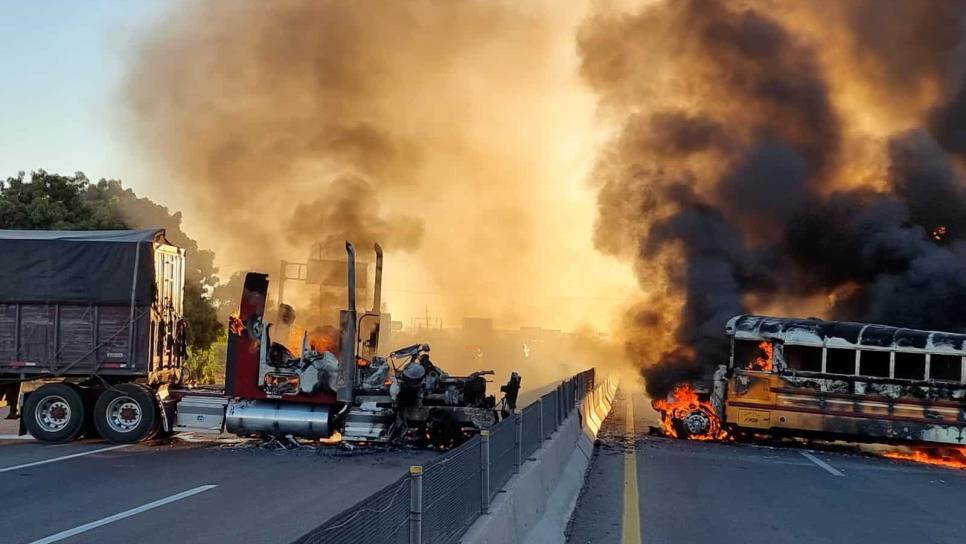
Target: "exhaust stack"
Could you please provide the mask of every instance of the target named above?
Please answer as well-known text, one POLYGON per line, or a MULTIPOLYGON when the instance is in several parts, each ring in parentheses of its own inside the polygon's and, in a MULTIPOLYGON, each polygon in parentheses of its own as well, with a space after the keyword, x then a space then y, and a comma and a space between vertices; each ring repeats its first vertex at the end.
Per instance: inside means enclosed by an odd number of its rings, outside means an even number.
POLYGON ((375 277, 373 301, 372 312, 377 314, 381 313, 381 297, 382 281, 383 259, 383 251, 380 245, 377 242, 374 246, 376 257, 376 262, 375 277))
POLYGON ((347 263, 347 280, 348 298, 347 309, 340 312, 340 327, 341 333, 340 346, 338 388, 337 397, 338 401, 350 404, 354 401, 354 395, 356 371, 356 352, 357 334, 355 252, 351 243, 346 241, 347 263))

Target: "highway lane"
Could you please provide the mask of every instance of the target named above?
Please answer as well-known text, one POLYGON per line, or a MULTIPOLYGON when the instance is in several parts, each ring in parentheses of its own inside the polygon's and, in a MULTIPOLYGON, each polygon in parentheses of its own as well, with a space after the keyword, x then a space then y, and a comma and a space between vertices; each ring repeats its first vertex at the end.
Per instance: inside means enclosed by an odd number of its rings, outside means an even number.
POLYGON ((58 541, 69 543, 142 543, 243 542, 288 543, 339 512, 403 475, 410 465, 424 464, 435 453, 410 451, 345 453, 341 450, 327 449, 320 456, 314 449, 272 450, 232 444, 188 443, 173 439, 113 449, 106 442, 89 440, 54 446, 21 440, 0 440, 0 543, 29 543, 92 523, 109 521, 105 524, 58 541), (173 501, 151 507, 152 503, 174 497, 173 501), (112 519, 126 512, 128 517, 112 519))
MULTIPOLYGON (((437 454, 431 452, 401 451, 375 453, 359 451, 348 454, 339 448, 326 448, 320 456, 314 450, 276 451, 204 439, 198 443, 172 439, 119 447, 100 440, 85 440, 59 445, 43 445, 28 437, 16 437, 17 422, 4 419, 9 409, 0 407, 0 497, 5 498, 0 511, 0 543, 69 542, 224 542, 290 542, 348 507, 402 476, 411 465, 423 464, 437 454)), ((539 388, 524 394, 539 397, 539 388)))
POLYGON ((581 494, 568 533, 569 543, 610 543, 635 542, 634 526, 639 527, 640 543, 732 544, 783 543, 961 543, 966 533, 966 472, 858 455, 736 444, 723 444, 673 440, 646 435, 648 425, 657 425, 657 416, 640 393, 633 395, 634 436, 627 436, 628 392, 621 390, 601 433, 601 444, 589 470, 590 476, 581 494), (630 456, 634 459, 637 507, 625 512, 626 505, 634 501, 624 493, 634 487, 625 478, 630 456))

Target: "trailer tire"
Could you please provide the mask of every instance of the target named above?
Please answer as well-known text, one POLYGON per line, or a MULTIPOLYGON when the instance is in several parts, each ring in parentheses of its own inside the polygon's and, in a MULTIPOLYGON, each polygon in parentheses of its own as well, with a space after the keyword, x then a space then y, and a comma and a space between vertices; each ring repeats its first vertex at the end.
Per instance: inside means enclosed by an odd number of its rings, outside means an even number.
POLYGON ((82 393, 74 386, 64 383, 53 383, 42 386, 28 395, 22 415, 26 430, 38 441, 49 443, 65 443, 73 440, 86 430, 87 410, 82 393))
POLYGON ((150 438, 158 431, 158 408, 153 391, 139 384, 125 383, 104 391, 98 398, 94 411, 94 424, 101 436, 113 444, 133 444, 150 438))

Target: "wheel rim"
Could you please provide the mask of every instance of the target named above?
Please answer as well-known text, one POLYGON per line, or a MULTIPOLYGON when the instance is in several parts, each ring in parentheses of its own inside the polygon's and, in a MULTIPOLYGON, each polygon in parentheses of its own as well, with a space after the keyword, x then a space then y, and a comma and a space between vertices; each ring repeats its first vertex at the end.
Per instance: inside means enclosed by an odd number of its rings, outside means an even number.
POLYGON ((35 419, 39 427, 44 431, 53 433, 58 432, 66 428, 71 419, 71 409, 69 404, 63 397, 57 396, 47 396, 38 404, 35 413, 35 419))
POLYGON ((142 417, 142 411, 140 405, 132 397, 126 396, 121 396, 112 400, 108 405, 106 411, 107 424, 112 430, 122 433, 127 433, 132 431, 137 428, 141 421, 142 417))

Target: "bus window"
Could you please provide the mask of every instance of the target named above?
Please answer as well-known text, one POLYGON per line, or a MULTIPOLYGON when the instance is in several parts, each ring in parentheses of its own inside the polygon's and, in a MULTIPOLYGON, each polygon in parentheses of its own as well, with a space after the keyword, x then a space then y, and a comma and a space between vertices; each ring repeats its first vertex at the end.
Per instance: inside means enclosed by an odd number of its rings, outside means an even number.
POLYGON ((933 354, 930 357, 930 372, 929 378, 935 380, 960 382, 962 377, 961 372, 961 357, 957 356, 933 354))
POLYGON ((846 349, 828 348, 826 358, 826 372, 836 374, 855 375, 855 350, 846 349))
POLYGON ((814 347, 791 345, 784 345, 784 359, 788 368, 792 370, 810 372, 821 372, 822 368, 822 347, 814 347))
POLYGON ((895 357, 895 368, 894 377, 898 379, 925 380, 925 354, 919 353, 914 353, 896 352, 895 357))
POLYGON ((772 347, 770 343, 765 341, 734 340, 734 367, 755 370, 770 371, 772 368, 772 347))
POLYGON ((860 367, 859 374, 863 376, 878 377, 890 377, 890 353, 883 351, 873 351, 863 350, 860 354, 860 367))

